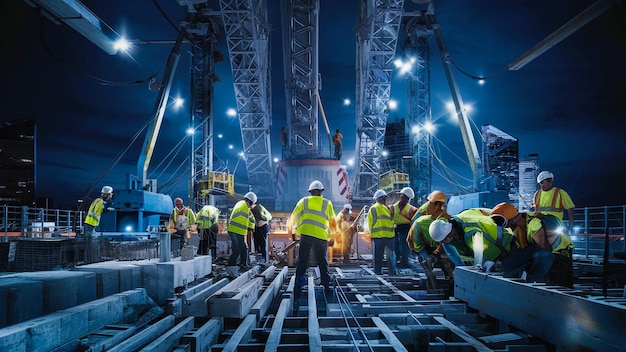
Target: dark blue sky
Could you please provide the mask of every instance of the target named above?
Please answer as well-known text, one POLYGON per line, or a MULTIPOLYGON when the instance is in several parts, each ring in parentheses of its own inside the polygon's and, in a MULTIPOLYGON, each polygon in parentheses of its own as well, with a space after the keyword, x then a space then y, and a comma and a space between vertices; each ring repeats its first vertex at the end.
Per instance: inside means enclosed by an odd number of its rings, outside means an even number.
MULTIPOLYGON (((132 138, 151 117, 157 94, 147 88, 147 83, 125 86, 100 84, 89 75, 109 82, 136 82, 154 75, 161 78, 171 44, 144 44, 135 46, 130 58, 126 55, 109 56, 65 25, 58 26, 46 19, 40 19, 36 11, 21 0, 6 0, 0 6, 2 49, 2 110, 0 122, 35 117, 38 127, 38 151, 37 196, 52 198, 55 206, 70 206, 93 185, 111 184, 118 188, 125 188, 125 174, 135 174, 143 133, 117 164, 112 161, 126 148, 132 138)), ((577 206, 626 205, 626 187, 621 184, 626 161, 626 20, 626 6, 623 2, 597 18, 520 70, 502 72, 482 85, 459 72, 455 72, 464 101, 472 106, 470 116, 476 126, 491 124, 519 139, 520 155, 539 153, 541 167, 555 173, 555 185, 567 189, 577 206)), ((496 73, 594 2, 589 0, 513 1, 485 0, 436 1, 436 14, 452 59, 464 70, 478 76, 496 73)), ((321 97, 331 130, 339 128, 344 133, 344 160, 354 157, 355 145, 355 110, 342 105, 343 99, 355 97, 355 43, 356 1, 322 0, 320 20, 320 70, 322 77, 321 97)), ((115 30, 131 39, 150 40, 175 39, 176 33, 152 1, 84 0, 84 4, 115 30)), ((186 198, 187 183, 184 160, 189 153, 189 141, 175 154, 189 124, 189 111, 169 109, 166 114, 148 176, 157 179, 160 185, 171 184, 165 192, 186 198), (184 174, 171 182, 171 175, 177 169, 184 174)), ((458 125, 449 115, 445 104, 451 100, 434 37, 431 41, 431 102, 442 159, 461 176, 458 181, 467 185, 470 173, 458 125)), ((225 116, 225 111, 235 105, 230 66, 227 60, 216 67, 221 81, 215 84, 215 132, 225 134, 215 145, 216 165, 226 161, 232 172, 242 146, 238 122, 225 116)), ((280 156, 279 131, 285 123, 285 112, 280 24, 278 1, 269 1, 272 42, 273 154, 280 156)), ((189 48, 184 44, 170 95, 189 99, 189 48)), ((403 118, 406 113, 404 78, 399 75, 393 82, 392 98, 398 101, 400 107, 389 116, 390 120, 403 118)), ((176 24, 185 17, 185 9, 172 0, 159 0, 158 4, 176 24)), ((434 186, 449 192, 459 191, 435 175, 434 186)), ((237 182, 245 179, 245 168, 242 162, 237 169, 237 182)), ((221 52, 228 55, 224 40, 221 52)), ((403 55, 400 42, 398 57, 403 55)), ((407 0, 405 8, 414 5, 407 0)))

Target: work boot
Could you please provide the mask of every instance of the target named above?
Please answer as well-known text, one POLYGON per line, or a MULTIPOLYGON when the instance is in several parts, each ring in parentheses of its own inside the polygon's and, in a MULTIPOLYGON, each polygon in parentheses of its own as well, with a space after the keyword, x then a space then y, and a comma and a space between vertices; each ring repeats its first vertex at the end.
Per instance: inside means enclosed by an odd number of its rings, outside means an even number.
POLYGON ((237 266, 227 266, 226 268, 226 272, 230 277, 235 278, 239 276, 239 271, 237 266))

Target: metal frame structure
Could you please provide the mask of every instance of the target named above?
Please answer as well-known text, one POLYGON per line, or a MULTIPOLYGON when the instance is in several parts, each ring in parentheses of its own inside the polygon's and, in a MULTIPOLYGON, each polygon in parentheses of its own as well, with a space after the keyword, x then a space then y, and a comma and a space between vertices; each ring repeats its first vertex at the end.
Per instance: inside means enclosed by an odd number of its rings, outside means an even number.
POLYGON ((288 135, 286 159, 298 159, 316 156, 320 156, 318 116, 318 105, 317 100, 319 88, 319 61, 318 57, 319 49, 319 0, 281 0, 283 32, 283 50, 285 77, 285 94, 288 135))
POLYGON ((385 129, 388 115, 388 103, 390 98, 391 82, 394 67, 393 65, 404 4, 404 0, 386 0, 382 1, 368 0, 362 0, 359 4, 359 15, 357 27, 356 98, 357 113, 356 120, 357 134, 356 149, 357 153, 356 157, 355 194, 354 199, 371 198, 378 186, 381 167, 381 156, 384 144, 385 129))
POLYGON ((270 136, 271 122, 270 68, 269 47, 270 28, 267 16, 267 1, 243 0, 221 0, 220 5, 229 52, 232 73, 241 131, 244 155, 248 176, 248 183, 259 199, 268 202, 273 202, 275 195, 275 174, 272 165, 270 136))
POLYGON ((410 137, 410 145, 413 155, 410 172, 411 186, 415 193, 416 204, 423 204, 432 187, 432 171, 431 134, 424 127, 432 121, 430 89, 430 49, 428 41, 433 36, 433 31, 425 15, 427 11, 432 11, 432 6, 426 11, 422 10, 409 14, 405 14, 406 22, 404 26, 407 33, 407 37, 403 46, 408 55, 416 60, 411 69, 406 75, 407 85, 407 96, 409 107, 407 121, 407 132, 410 137), (416 131, 412 130, 415 125, 416 131))

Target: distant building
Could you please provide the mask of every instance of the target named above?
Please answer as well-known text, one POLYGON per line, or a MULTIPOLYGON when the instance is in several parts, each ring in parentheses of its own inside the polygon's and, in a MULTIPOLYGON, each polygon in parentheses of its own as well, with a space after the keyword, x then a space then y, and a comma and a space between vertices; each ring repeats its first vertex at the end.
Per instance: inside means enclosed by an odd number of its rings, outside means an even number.
POLYGON ((0 125, 0 204, 4 205, 25 206, 35 206, 36 162, 36 125, 34 119, 11 122, 5 122, 0 125))
POLYGON ((539 172, 540 165, 539 164, 539 158, 538 154, 530 154, 520 159, 519 168, 519 203, 518 207, 520 211, 526 211, 531 210, 534 194, 538 188, 536 178, 539 172))

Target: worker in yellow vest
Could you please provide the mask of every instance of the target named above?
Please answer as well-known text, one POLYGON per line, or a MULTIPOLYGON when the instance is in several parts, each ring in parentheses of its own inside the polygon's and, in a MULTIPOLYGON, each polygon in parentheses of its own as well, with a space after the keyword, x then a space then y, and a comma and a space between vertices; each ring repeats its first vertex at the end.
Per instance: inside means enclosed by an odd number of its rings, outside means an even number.
POLYGON ((295 278, 295 295, 299 298, 303 286, 306 285, 307 279, 305 274, 309 264, 309 257, 312 250, 314 254, 320 271, 320 280, 325 289, 330 289, 330 276, 328 260, 328 242, 331 232, 335 232, 335 214, 332 202, 322 197, 324 186, 319 180, 314 180, 308 187, 309 196, 300 199, 293 210, 288 223, 289 228, 295 227, 295 235, 299 235, 299 247, 295 278))
POLYGON ((100 261, 100 250, 99 241, 96 235, 96 229, 100 222, 100 219, 103 212, 113 211, 112 205, 113 189, 111 186, 103 186, 100 197, 95 199, 91 204, 88 210, 83 227, 83 234, 86 238, 84 250, 84 260, 87 264, 100 261))
POLYGON ((573 228, 573 211, 575 205, 570 196, 565 190, 553 186, 554 175, 548 171, 541 171, 537 177, 537 182, 540 186, 540 189, 535 192, 533 199, 533 209, 535 213, 534 216, 541 217, 539 214, 546 215, 554 215, 559 221, 563 221, 563 212, 567 210, 568 216, 569 227, 567 231, 570 235, 573 228))
POLYGON ((212 260, 216 260, 216 244, 218 229, 218 223, 220 212, 218 208, 212 205, 205 205, 197 214, 197 221, 200 240, 197 254, 202 255, 208 255, 209 248, 211 251, 212 260))
POLYGON ((197 232, 196 217, 194 212, 191 208, 184 206, 183 198, 176 198, 174 202, 175 203, 175 207, 170 214, 169 223, 169 231, 172 235, 172 238, 177 238, 181 241, 179 245, 181 250, 186 242, 191 238, 191 232, 197 232))
POLYGON ((388 275, 396 275, 395 240, 394 224, 390 209, 386 204, 387 193, 380 189, 375 192, 373 197, 376 203, 369 208, 367 215, 367 222, 368 226, 367 230, 371 237, 373 245, 373 268, 376 275, 383 275, 383 260, 386 255, 387 263, 388 275))
POLYGON ((404 187, 399 194, 400 199, 392 205, 391 210, 395 227, 394 243, 396 258, 396 265, 400 268, 409 268, 409 248, 406 243, 406 239, 411 225, 411 220, 417 211, 417 208, 408 202, 415 197, 414 191, 409 187, 404 187))
POLYGON ((248 248, 246 242, 246 236, 254 230, 255 223, 251 208, 255 206, 257 199, 256 193, 250 192, 245 194, 243 199, 236 203, 230 215, 229 223, 227 229, 231 241, 232 253, 228 261, 226 270, 228 275, 232 277, 238 277, 239 273, 237 265, 239 259, 239 269, 244 270, 248 270, 248 248))
MULTIPOLYGON (((549 265, 541 263, 548 266, 545 282, 552 284, 573 288, 573 269, 572 254, 574 246, 569 237, 564 231, 559 220, 555 217, 551 215, 544 215, 540 217, 533 216, 529 213, 518 212, 517 208, 511 204, 503 202, 495 206, 492 211, 492 216, 501 215, 506 221, 504 226, 510 228, 517 238, 516 243, 526 251, 532 253, 534 257, 547 255, 550 256, 549 265)), ((533 277, 528 277, 527 280, 531 281, 544 282, 533 277)), ((538 265, 535 260, 534 265, 538 265)))

